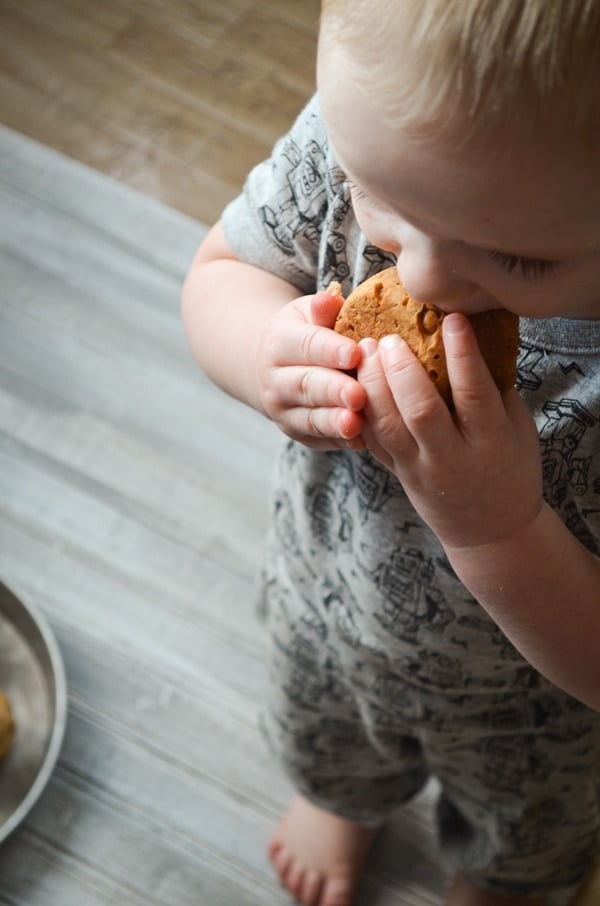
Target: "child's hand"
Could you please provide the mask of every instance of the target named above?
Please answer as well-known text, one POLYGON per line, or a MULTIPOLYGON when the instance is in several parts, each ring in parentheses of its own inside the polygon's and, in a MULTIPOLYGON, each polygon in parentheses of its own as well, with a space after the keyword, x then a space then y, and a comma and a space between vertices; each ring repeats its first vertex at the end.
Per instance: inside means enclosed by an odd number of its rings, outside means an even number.
POLYGON ((363 438, 370 451, 399 478, 417 511, 438 536, 442 544, 456 548, 475 546, 509 537, 533 520, 542 506, 541 468, 538 438, 534 423, 515 390, 501 397, 490 376, 467 318, 453 313, 444 320, 444 341, 455 410, 448 410, 417 358, 400 338, 386 338, 377 346, 373 340, 362 341, 363 359, 357 375, 367 394, 363 438))
POLYGON ((261 403, 265 413, 289 436, 313 448, 328 450, 344 447, 363 449, 364 443, 360 436, 364 422, 361 412, 366 400, 365 391, 355 379, 344 372, 358 366, 362 354, 355 342, 332 331, 342 300, 324 291, 312 296, 301 297, 289 303, 277 313, 262 337, 257 356, 257 373, 261 403))

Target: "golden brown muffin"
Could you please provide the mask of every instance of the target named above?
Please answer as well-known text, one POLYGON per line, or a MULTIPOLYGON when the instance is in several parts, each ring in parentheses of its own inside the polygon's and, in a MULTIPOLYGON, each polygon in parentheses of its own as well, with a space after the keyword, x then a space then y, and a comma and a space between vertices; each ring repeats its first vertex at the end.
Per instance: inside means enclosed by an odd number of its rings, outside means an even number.
POLYGON ((14 729, 14 723, 8 701, 4 694, 0 693, 0 762, 6 757, 13 741, 14 729))
MULTIPOLYGON (((399 334, 407 343, 426 369, 432 381, 448 405, 452 403, 443 344, 441 326, 446 313, 431 304, 421 303, 411 298, 400 281, 395 267, 391 267, 370 278, 357 287, 344 302, 335 324, 336 331, 358 341, 369 336, 377 340, 389 334, 399 334)), ((516 376, 516 360, 518 348, 518 316, 503 309, 495 309, 472 315, 469 319, 474 329, 483 357, 498 388, 503 393, 514 387, 516 376)), ((327 290, 341 296, 339 284, 333 282, 327 290)))

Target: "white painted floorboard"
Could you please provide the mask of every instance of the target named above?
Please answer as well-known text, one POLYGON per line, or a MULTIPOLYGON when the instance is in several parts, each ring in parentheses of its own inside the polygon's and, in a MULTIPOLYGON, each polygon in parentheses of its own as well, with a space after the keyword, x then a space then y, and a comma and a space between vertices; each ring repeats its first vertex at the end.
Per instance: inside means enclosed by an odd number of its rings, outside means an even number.
MULTIPOLYGON (((265 683, 261 634, 252 607, 253 578, 259 562, 271 464, 278 436, 273 428, 211 386, 190 359, 179 318, 179 286, 204 231, 199 224, 10 131, 0 129, 0 578, 45 613, 55 632, 65 660, 69 689, 69 720, 62 756, 47 790, 27 820, 0 850, 0 905, 19 906, 284 906, 291 901, 275 881, 265 856, 265 843, 291 791, 265 749, 256 724, 265 683)), ((431 788, 385 831, 376 845, 359 895, 359 906, 439 906, 444 880, 432 843, 431 788)))

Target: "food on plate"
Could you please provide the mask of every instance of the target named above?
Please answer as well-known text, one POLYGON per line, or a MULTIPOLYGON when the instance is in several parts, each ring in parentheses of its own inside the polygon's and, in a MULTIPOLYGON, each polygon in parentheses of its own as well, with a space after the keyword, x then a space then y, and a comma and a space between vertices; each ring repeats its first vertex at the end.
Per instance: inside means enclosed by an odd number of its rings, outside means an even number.
POLYGON ((0 762, 5 758, 12 744, 14 733, 14 722, 8 700, 4 694, 0 692, 0 762))

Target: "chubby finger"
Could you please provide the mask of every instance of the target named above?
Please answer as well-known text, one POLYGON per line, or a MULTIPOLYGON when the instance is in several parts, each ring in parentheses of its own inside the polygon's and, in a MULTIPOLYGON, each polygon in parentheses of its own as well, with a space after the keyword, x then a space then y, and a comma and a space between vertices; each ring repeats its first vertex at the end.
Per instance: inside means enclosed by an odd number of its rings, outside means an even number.
POLYGON ((442 440, 450 419, 447 407, 423 367, 406 342, 396 335, 391 335, 382 339, 379 345, 379 352, 383 371, 395 405, 402 417, 404 424, 418 446, 434 445, 442 440))
POLYGON ((340 436, 345 446, 350 449, 356 450, 360 450, 364 449, 366 445, 362 436, 362 432, 364 428, 364 416, 362 412, 358 413, 352 412, 348 410, 340 410, 338 425, 340 436))
POLYGON ((361 353, 361 359, 357 372, 357 378, 360 384, 364 389, 366 397, 365 411, 370 424, 374 425, 384 418, 397 414, 391 390, 387 382, 380 358, 378 344, 374 339, 368 338, 360 341, 359 346, 361 353))
POLYGON ((290 320, 286 325, 286 330, 275 335, 266 351, 274 365, 302 364, 309 365, 317 365, 327 368, 349 370, 356 368, 360 359, 360 352, 356 343, 352 340, 339 334, 328 328, 299 321, 290 320))
MULTIPOLYGON (((365 423, 362 414, 343 409, 332 407, 297 407, 288 411, 286 418, 286 427, 287 433, 294 437, 306 440, 320 440, 331 443, 342 442, 341 446, 347 446, 354 440, 359 438, 365 423)), ((362 448, 362 442, 358 441, 358 448, 362 448)))
POLYGON ((329 328, 333 328, 337 317, 344 301, 343 297, 335 295, 325 290, 316 293, 311 300, 310 309, 312 322, 317 325, 329 328))
POLYGON ((492 378, 478 345, 474 330, 465 315, 453 313, 445 317, 443 323, 443 337, 448 375, 452 391, 453 404, 458 421, 469 430, 469 426, 479 429, 482 425, 489 424, 490 415, 504 410, 501 396, 492 378))
POLYGON ((364 388, 355 379, 341 371, 317 366, 291 366, 282 370, 281 387, 278 391, 282 402, 290 406, 304 406, 309 408, 322 407, 338 407, 357 412, 364 407, 366 400, 364 388))
POLYGON ((377 343, 372 339, 367 339, 360 342, 362 357, 356 376, 364 389, 367 397, 364 409, 365 419, 365 426, 363 430, 363 437, 369 450, 387 466, 391 467, 393 456, 402 456, 415 451, 416 447, 405 425, 396 405, 384 372, 377 343))

